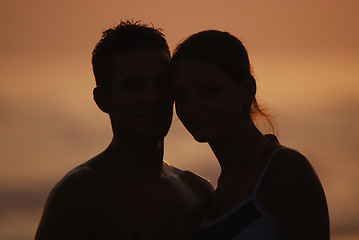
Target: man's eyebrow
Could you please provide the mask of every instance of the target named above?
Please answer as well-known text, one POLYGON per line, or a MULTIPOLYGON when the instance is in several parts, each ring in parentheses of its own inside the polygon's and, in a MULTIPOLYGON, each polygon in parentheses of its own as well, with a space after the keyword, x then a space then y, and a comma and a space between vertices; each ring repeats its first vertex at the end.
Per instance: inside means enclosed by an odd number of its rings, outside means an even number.
POLYGON ((216 80, 213 78, 208 78, 208 79, 200 83, 199 85, 202 86, 212 82, 216 80))
POLYGON ((169 73, 165 72, 157 74, 156 73, 155 78, 170 78, 170 77, 169 73))

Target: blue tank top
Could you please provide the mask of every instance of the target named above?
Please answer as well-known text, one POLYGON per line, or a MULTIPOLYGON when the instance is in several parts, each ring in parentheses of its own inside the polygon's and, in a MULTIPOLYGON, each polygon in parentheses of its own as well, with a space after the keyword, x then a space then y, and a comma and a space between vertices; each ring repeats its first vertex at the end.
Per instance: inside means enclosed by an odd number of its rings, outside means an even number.
POLYGON ((199 234, 199 239, 204 240, 277 240, 281 239, 281 237, 278 220, 276 216, 272 215, 263 209, 258 199, 258 192, 264 177, 271 162, 277 152, 284 147, 277 149, 272 153, 260 175, 251 194, 221 217, 213 221, 209 222, 202 221, 199 234))

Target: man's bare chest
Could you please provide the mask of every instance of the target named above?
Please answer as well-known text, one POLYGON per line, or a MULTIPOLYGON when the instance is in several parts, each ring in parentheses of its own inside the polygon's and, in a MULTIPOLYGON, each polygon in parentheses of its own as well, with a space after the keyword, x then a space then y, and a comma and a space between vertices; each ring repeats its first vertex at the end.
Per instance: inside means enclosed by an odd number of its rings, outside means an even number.
POLYGON ((170 189, 157 187, 150 184, 139 185, 135 185, 105 191, 100 204, 98 214, 99 218, 98 231, 99 235, 105 235, 109 238, 114 239, 190 239, 198 225, 200 218, 200 199, 193 193, 184 188, 179 187, 170 189))

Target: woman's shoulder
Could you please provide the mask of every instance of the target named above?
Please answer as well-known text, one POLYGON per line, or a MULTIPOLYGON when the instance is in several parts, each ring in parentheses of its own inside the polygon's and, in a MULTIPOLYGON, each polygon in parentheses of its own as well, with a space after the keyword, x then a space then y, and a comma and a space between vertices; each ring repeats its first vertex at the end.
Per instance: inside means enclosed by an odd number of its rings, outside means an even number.
POLYGON ((292 174, 293 172, 304 171, 309 171, 313 170, 312 166, 306 157, 300 152, 294 149, 280 144, 275 135, 268 134, 264 136, 269 142, 263 154, 263 163, 269 165, 268 171, 274 171, 278 174, 284 174, 288 173, 292 174))
POLYGON ((277 196, 277 198, 286 198, 290 196, 299 200, 299 199, 308 194, 312 194, 313 198, 316 194, 322 195, 323 189, 317 174, 308 159, 303 154, 296 150, 286 147, 278 145, 275 151, 276 152, 272 159, 265 177, 265 183, 270 190, 272 196, 277 196))
POLYGON ((302 179, 309 175, 311 176, 316 174, 311 164, 307 158, 300 152, 294 149, 286 147, 281 145, 277 145, 272 151, 271 156, 271 162, 268 171, 268 175, 273 175, 273 177, 279 178, 278 180, 282 181, 286 178, 291 179, 296 177, 302 179))
POLYGON ((281 231, 286 238, 294 239, 295 232, 295 239, 302 239, 306 236, 311 236, 311 239, 329 239, 329 222, 327 204, 323 188, 315 171, 307 158, 303 154, 296 150, 279 145, 274 148, 275 153, 269 166, 264 182, 264 186, 267 199, 269 199, 281 221, 281 231))

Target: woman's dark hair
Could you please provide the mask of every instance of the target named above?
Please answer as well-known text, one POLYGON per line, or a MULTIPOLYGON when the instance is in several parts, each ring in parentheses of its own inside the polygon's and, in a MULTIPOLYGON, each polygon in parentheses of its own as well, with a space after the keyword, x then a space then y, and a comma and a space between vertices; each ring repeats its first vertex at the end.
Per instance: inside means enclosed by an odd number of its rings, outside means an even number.
MULTIPOLYGON (((173 54, 171 62, 171 69, 173 70, 174 66, 180 61, 185 60, 199 60, 211 63, 218 66, 235 81, 238 83, 242 83, 245 79, 252 78, 255 84, 255 79, 253 76, 247 50, 239 39, 229 33, 216 30, 205 30, 197 33, 189 37, 177 46, 173 54)), ((275 131, 270 119, 270 115, 263 110, 259 105, 254 94, 254 96, 251 105, 248 110, 252 119, 258 114, 266 118, 271 127, 272 131, 275 131)))

